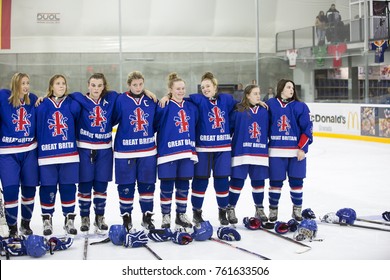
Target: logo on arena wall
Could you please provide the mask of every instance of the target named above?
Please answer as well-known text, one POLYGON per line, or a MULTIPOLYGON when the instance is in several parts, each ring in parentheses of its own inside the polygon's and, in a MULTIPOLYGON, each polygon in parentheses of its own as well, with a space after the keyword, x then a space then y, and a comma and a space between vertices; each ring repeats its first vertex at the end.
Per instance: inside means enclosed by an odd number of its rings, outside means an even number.
POLYGON ((345 124, 346 122, 346 120, 344 116, 342 115, 328 115, 314 114, 310 114, 310 118, 312 122, 327 124, 345 124))
POLYGON ((347 121, 347 125, 348 129, 352 128, 353 129, 359 129, 359 120, 357 112, 349 112, 348 115, 347 121))
POLYGON ((60 13, 37 13, 37 23, 60 23, 60 13))

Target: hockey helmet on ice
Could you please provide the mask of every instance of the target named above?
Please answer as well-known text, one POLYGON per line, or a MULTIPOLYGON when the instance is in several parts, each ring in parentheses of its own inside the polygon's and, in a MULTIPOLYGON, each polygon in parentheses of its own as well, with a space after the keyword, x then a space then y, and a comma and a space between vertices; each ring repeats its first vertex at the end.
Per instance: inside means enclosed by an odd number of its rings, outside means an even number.
POLYGON ((336 212, 336 216, 340 217, 339 218, 339 223, 354 224, 354 223, 356 219, 356 213, 354 209, 350 208, 342 208, 336 212))
POLYGON ((109 230, 109 234, 108 234, 111 241, 114 245, 123 245, 124 243, 125 237, 127 233, 127 232, 124 226, 119 224, 117 225, 111 225, 109 230))
POLYGON ((192 234, 192 238, 196 240, 197 241, 201 241, 208 240, 213 234, 213 228, 209 221, 203 221, 205 222, 201 222, 199 226, 194 226, 194 231, 192 234))
POLYGON ((48 250, 48 246, 44 237, 43 236, 33 235, 29 235, 26 240, 25 242, 26 250, 27 255, 38 258, 39 257, 41 257, 46 254, 47 250, 48 250))
POLYGON ((298 226, 298 227, 297 231, 294 234, 294 239, 296 239, 298 241, 311 240, 316 237, 317 231, 318 229, 317 224, 315 220, 308 219, 304 219, 298 226))

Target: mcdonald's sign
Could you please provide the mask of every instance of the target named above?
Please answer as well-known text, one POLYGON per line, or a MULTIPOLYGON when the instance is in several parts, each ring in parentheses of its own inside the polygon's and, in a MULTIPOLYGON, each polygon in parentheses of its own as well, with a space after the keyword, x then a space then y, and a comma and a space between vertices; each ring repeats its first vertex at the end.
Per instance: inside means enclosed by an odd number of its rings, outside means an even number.
POLYGON ((356 112, 349 112, 348 115, 347 121, 347 125, 348 129, 352 128, 353 129, 359 129, 359 122, 358 113, 356 112))

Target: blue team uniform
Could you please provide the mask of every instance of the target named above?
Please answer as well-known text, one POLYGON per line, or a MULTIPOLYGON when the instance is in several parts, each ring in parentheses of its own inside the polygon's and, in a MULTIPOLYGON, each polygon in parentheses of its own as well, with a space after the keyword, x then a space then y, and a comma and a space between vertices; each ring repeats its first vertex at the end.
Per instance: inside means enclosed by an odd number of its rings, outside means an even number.
POLYGON ((195 166, 195 174, 192 186, 191 202, 194 209, 201 209, 208 183, 208 179, 213 169, 214 183, 219 208, 226 208, 228 201, 229 186, 228 181, 228 176, 230 175, 231 147, 231 141, 229 115, 237 102, 233 99, 232 95, 220 93, 216 98, 210 99, 201 94, 191 94, 189 100, 197 106, 199 113, 199 119, 196 132, 196 149, 199 161, 195 166))
POLYGON ((160 199, 163 214, 169 214, 171 211, 172 196, 174 184, 176 188, 176 213, 186 213, 187 199, 189 187, 189 180, 194 176, 194 165, 198 160, 195 149, 195 130, 198 117, 198 111, 194 104, 184 100, 180 103, 172 99, 164 108, 157 107, 155 123, 157 134, 157 138, 158 156, 157 160, 158 168, 158 174, 161 181, 160 188, 161 188, 160 199))
POLYGON ((15 108, 9 101, 11 95, 11 91, 7 89, 1 89, 0 95, 0 176, 3 189, 7 224, 12 226, 17 224, 19 193, 19 187, 21 184, 21 213, 22 219, 30 221, 34 206, 34 199, 37 185, 39 184, 37 154, 36 127, 36 121, 35 104, 37 97, 34 93, 29 93, 30 104, 25 104, 23 100, 20 106, 15 108))
POLYGON ((113 163, 112 136, 113 119, 112 116, 118 94, 113 91, 109 91, 101 98, 95 101, 88 94, 84 95, 78 91, 68 96, 80 104, 82 109, 76 127, 77 146, 79 151, 80 161, 80 176, 78 188, 78 194, 81 217, 89 216, 92 199, 92 189, 94 190, 93 194, 94 210, 96 215, 104 215, 106 203, 108 181, 112 181, 113 163))
POLYGON ((264 180, 268 178, 269 174, 268 169, 268 132, 269 122, 267 110, 263 107, 255 106, 241 112, 235 110, 231 115, 232 131, 233 135, 232 140, 232 168, 229 192, 229 206, 235 207, 238 200, 248 174, 251 180, 252 194, 256 206, 262 207, 264 195, 264 180))
POLYGON ((277 208, 283 182, 288 174, 291 190, 290 192, 294 205, 298 206, 302 205, 302 190, 303 180, 306 176, 306 158, 300 161, 297 160, 297 154, 299 149, 303 150, 306 154, 308 151, 308 147, 312 142, 312 123, 310 119, 310 112, 308 107, 305 103, 297 101, 284 102, 278 98, 273 98, 268 101, 270 122, 269 139, 269 157, 270 179, 270 206, 277 208))
POLYGON ((155 115, 156 105, 152 99, 141 93, 140 97, 133 96, 132 93, 126 92, 119 95, 116 102, 114 113, 115 124, 118 124, 114 145, 115 171, 115 180, 118 185, 118 189, 121 215, 127 213, 131 214, 133 207, 133 202, 136 182, 137 180, 141 209, 143 213, 153 210, 153 200, 156 178, 156 160, 157 148, 155 142, 155 133, 153 123, 155 115))
POLYGON ((69 213, 74 213, 75 203, 76 184, 79 180, 79 155, 76 143, 76 123, 81 109, 79 104, 68 97, 64 97, 63 99, 57 102, 52 98, 45 98, 41 104, 37 107, 37 128, 38 150, 38 162, 39 166, 41 183, 40 194, 42 213, 53 215, 55 208, 55 198, 57 190, 57 184, 59 184, 59 191, 61 195, 62 211, 65 216, 69 213))

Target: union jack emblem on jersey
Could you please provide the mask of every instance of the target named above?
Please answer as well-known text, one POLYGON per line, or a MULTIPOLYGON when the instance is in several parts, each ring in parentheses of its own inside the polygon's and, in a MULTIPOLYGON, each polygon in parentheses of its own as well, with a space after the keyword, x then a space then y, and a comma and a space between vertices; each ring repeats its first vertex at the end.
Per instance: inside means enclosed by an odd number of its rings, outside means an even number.
POLYGON ((130 115, 129 118, 130 120, 130 124, 134 126, 133 132, 138 132, 143 131, 143 136, 148 136, 148 132, 147 130, 149 123, 147 119, 146 118, 150 115, 146 113, 139 107, 138 107, 133 111, 134 115, 130 115))
POLYGON ((20 108, 16 110, 16 114, 12 114, 12 123, 17 125, 15 127, 15 132, 24 131, 24 136, 29 136, 30 129, 31 123, 29 119, 31 116, 31 114, 28 114, 25 108, 24 107, 20 107, 20 108))
POLYGON ((175 125, 180 127, 179 129, 179 133, 188 132, 189 130, 189 124, 188 120, 191 118, 185 114, 187 113, 182 109, 178 112, 178 116, 176 116, 174 117, 175 125))
POLYGON ((92 119, 91 126, 94 127, 100 127, 100 132, 105 132, 105 130, 107 119, 105 116, 106 115, 106 111, 105 111, 99 106, 95 106, 92 112, 89 112, 90 115, 88 117, 91 121, 92 119))
POLYGON ((224 130, 225 124, 225 117, 224 119, 225 112, 221 111, 219 107, 215 106, 214 106, 211 111, 211 112, 208 113, 209 119, 209 121, 213 123, 212 125, 212 129, 220 129, 220 132, 223 133, 225 132, 225 128, 224 130))
POLYGON ((67 140, 67 134, 68 126, 65 122, 69 119, 65 117, 64 117, 60 111, 57 111, 52 114, 53 119, 48 119, 49 129, 52 130, 53 130, 52 135, 54 137, 61 135, 62 135, 62 140, 67 140))
POLYGON ((253 122, 249 127, 249 132, 251 140, 252 139, 256 139, 256 142, 260 142, 261 131, 260 131, 261 129, 258 123, 257 122, 253 122))
POLYGON ((289 129, 291 128, 290 121, 287 117, 286 115, 282 115, 279 120, 278 119, 277 125, 279 128, 279 132, 285 132, 286 135, 289 135, 289 129))

